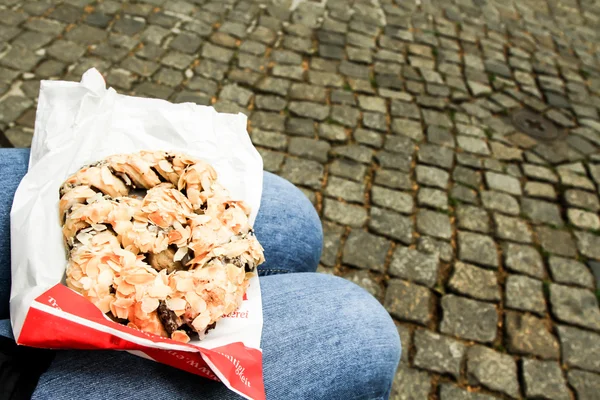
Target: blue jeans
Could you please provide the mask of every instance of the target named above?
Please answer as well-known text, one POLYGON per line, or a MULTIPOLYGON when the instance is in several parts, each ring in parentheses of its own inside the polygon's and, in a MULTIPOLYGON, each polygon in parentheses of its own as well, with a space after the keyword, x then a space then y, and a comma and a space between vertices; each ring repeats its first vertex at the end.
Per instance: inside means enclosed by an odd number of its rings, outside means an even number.
MULTIPOLYGON (((387 399, 401 352, 397 330, 384 308, 366 291, 341 278, 315 273, 322 249, 322 233, 320 221, 312 205, 300 191, 284 179, 265 172, 262 205, 255 224, 256 235, 265 249, 266 261, 260 268, 264 321, 262 340, 265 386, 268 399, 387 399)), ((179 370, 122 352, 112 351, 58 351, 48 371, 41 376, 33 399, 101 399, 105 398, 132 399, 154 398, 195 399, 223 399, 240 398, 221 383, 210 381, 179 370)), ((8 311, 10 279, 9 213, 15 189, 26 171, 29 154, 27 149, 0 149, 0 335, 12 337, 8 311)))

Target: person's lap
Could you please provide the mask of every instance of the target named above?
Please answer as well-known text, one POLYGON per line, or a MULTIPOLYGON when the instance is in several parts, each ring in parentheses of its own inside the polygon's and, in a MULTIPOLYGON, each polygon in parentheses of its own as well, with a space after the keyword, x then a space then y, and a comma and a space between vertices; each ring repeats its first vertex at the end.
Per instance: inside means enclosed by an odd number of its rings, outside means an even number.
MULTIPOLYGON (((268 398, 285 399, 387 398, 399 356, 400 349, 398 335, 390 318, 378 302, 363 290, 343 279, 315 273, 321 253, 322 233, 318 216, 307 198, 291 183, 265 172, 262 203, 255 225, 257 237, 265 249, 266 262, 260 267, 264 320, 262 342, 265 385, 268 398), (285 272, 314 272, 300 274, 285 272)), ((123 398, 141 398, 149 395, 161 397, 219 399, 239 397, 220 384, 122 352, 106 351, 58 351, 50 369, 41 376, 33 398, 46 399, 96 398, 112 396, 123 398)), ((8 230, 8 213, 17 184, 25 172, 28 154, 24 151, 7 151, 0 149, 0 183, 4 189, 0 194, 0 336, 10 333, 7 304, 10 284, 8 230)))

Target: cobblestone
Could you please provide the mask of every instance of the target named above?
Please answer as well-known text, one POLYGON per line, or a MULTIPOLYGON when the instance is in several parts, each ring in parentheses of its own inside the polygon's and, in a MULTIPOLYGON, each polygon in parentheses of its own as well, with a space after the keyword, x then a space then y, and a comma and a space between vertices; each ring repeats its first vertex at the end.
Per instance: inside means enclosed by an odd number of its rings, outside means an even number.
POLYGON ((578 399, 581 400, 593 400, 597 395, 600 388, 600 375, 594 374, 589 372, 577 370, 570 370, 568 373, 568 382, 573 387, 578 399))
POLYGON ((414 361, 415 366, 428 370, 442 374, 448 374, 457 379, 460 375, 461 365, 465 352, 465 345, 459 341, 422 329, 418 329, 415 334, 414 344, 416 349, 414 361))
POLYGON ((468 232, 458 231, 458 255, 460 259, 467 262, 471 262, 485 266, 494 268, 498 268, 498 258, 496 246, 491 237, 479 234, 468 232))
POLYGON ((416 250, 401 246, 396 248, 390 266, 389 271, 390 275, 398 277, 424 285, 431 288, 436 284, 438 275, 439 265, 438 256, 432 255, 424 254, 416 250))
POLYGON ((578 289, 558 284, 550 284, 550 302, 553 314, 561 321, 586 328, 600 331, 600 311, 596 298, 591 291, 584 289, 578 289))
POLYGON ((497 309, 491 304, 473 300, 451 294, 443 296, 441 303, 443 311, 443 317, 440 327, 441 332, 468 340, 473 340, 484 343, 491 342, 496 338, 496 327, 498 320, 497 309))
POLYGON ((433 300, 433 296, 430 290, 422 286, 401 280, 392 279, 387 290, 385 301, 385 306, 391 315, 399 319, 425 325, 431 320, 432 316, 433 300))
POLYGON ((467 355, 467 372, 469 383, 476 385, 482 385, 495 391, 501 392, 513 398, 519 398, 519 385, 517 375, 517 366, 514 360, 510 356, 499 353, 483 346, 478 345, 469 348, 467 355))
POLYGON ((454 271, 448 283, 449 288, 456 292, 476 299, 496 302, 500 300, 500 293, 496 275, 493 271, 488 270, 460 262, 456 262, 454 266, 454 271))
POLYGON ((524 388, 525 395, 529 398, 542 398, 554 400, 568 400, 571 398, 567 388, 565 379, 558 363, 551 361, 541 361, 530 359, 524 359, 522 366, 523 370, 524 388))
POLYGON ((508 311, 505 315, 505 329, 507 337, 507 342, 509 351, 516 354, 534 355, 543 359, 559 359, 559 345, 558 341, 548 329, 543 319, 538 318, 530 314, 524 314, 512 311, 508 311))
POLYGON ((569 326, 558 326, 557 329, 561 347, 562 361, 570 367, 575 367, 594 372, 600 372, 600 335, 569 326))
POLYGON ((546 309, 542 283, 541 281, 520 275, 509 275, 505 284, 506 290, 505 288, 506 308, 532 312, 542 316, 545 313, 546 309))
POLYGON ((342 260, 345 264, 351 265, 360 268, 366 268, 381 272, 385 270, 385 260, 391 243, 387 240, 381 237, 376 236, 364 231, 353 229, 347 239, 344 248, 342 260))

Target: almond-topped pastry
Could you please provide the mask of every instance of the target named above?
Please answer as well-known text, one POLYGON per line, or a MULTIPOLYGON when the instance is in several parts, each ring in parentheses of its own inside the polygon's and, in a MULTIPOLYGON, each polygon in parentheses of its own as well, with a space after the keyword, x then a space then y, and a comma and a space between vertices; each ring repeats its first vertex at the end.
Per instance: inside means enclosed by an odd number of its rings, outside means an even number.
POLYGON ((61 188, 59 205, 64 238, 70 256, 65 276, 67 285, 84 296, 113 319, 140 330, 185 342, 190 341, 190 335, 198 334, 201 340, 221 317, 234 311, 240 306, 250 278, 256 273, 256 267, 264 261, 263 250, 255 236, 249 221, 250 209, 244 202, 231 199, 227 190, 218 183, 216 171, 207 163, 184 154, 155 151, 111 156, 91 166, 84 167, 67 179, 61 188))

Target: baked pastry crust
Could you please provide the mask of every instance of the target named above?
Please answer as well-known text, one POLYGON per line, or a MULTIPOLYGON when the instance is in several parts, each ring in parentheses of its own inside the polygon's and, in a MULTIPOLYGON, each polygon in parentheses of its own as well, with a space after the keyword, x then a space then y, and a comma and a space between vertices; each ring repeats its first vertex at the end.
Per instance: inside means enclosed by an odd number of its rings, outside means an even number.
POLYGON ((234 311, 240 306, 250 278, 255 275, 257 266, 264 262, 263 249, 256 238, 249 222, 250 208, 242 201, 232 199, 227 190, 218 183, 216 171, 209 164, 185 154, 159 151, 144 152, 111 156, 93 165, 83 167, 65 181, 60 190, 59 210, 69 260, 66 272, 66 284, 72 289, 80 293, 113 319, 143 331, 185 342, 197 333, 201 340, 221 317, 234 311))

